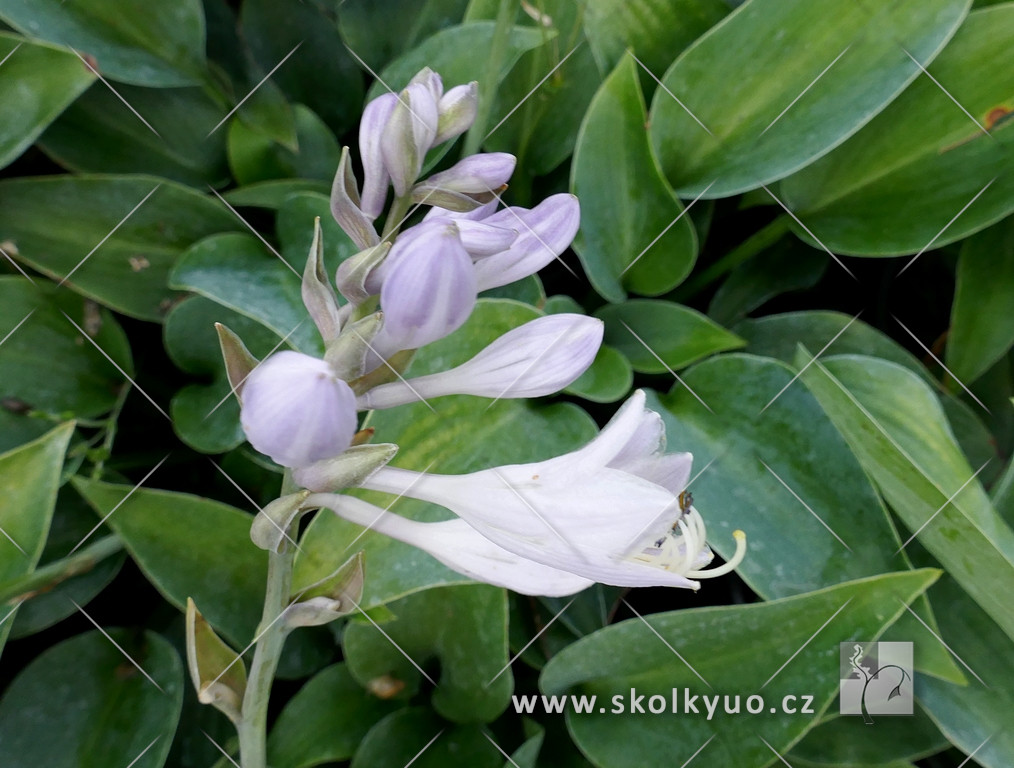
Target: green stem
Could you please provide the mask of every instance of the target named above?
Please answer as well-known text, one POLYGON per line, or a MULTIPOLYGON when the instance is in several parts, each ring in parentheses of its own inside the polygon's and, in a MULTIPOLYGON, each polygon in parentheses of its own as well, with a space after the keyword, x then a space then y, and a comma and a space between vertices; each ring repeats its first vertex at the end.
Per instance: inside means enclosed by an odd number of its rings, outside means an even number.
POLYGON ((268 703, 273 680, 287 634, 288 628, 281 616, 288 605, 291 589, 293 564, 295 548, 285 544, 282 553, 269 552, 267 586, 261 623, 259 627, 254 656, 248 676, 247 685, 242 705, 242 719, 237 727, 239 739, 241 768, 266 768, 266 746, 268 703))
POLYGON ((517 13, 518 4, 516 0, 500 0, 493 37, 490 49, 485 57, 486 65, 478 85, 479 98, 476 118, 466 135, 463 147, 462 158, 478 153, 485 137, 502 69, 507 56, 511 34, 517 13))
POLYGON ((770 247, 788 232, 790 220, 788 216, 783 215, 778 217, 714 263, 683 284, 678 290, 678 295, 685 298, 695 295, 754 256, 770 247))
POLYGON ((0 586, 0 605, 13 602, 21 602, 39 593, 49 591, 64 581, 93 569, 98 563, 124 549, 122 542, 116 535, 110 535, 92 543, 69 556, 45 565, 24 577, 0 586))
POLYGON ((396 198, 392 204, 387 216, 384 229, 382 236, 382 240, 393 242, 402 223, 412 204, 410 193, 404 196, 396 198))

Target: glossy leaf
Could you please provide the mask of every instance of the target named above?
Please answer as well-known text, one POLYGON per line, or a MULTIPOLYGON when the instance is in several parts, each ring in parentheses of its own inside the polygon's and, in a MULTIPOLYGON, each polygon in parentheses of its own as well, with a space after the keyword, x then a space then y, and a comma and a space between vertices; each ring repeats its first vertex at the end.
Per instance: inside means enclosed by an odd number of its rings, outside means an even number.
POLYGON ((633 374, 630 362, 619 350, 604 344, 599 349, 595 359, 587 371, 564 390, 566 392, 593 402, 608 403, 615 402, 621 399, 630 391, 633 381, 633 374))
POLYGON ((630 49, 650 72, 659 76, 667 70, 675 57, 729 13, 729 7, 719 0, 590 0, 585 3, 584 26, 589 43, 601 71, 609 72, 620 62, 626 50, 630 49))
MULTIPOLYGON (((575 693, 598 697, 590 714, 567 713, 568 728, 580 749, 602 768, 659 768, 685 762, 713 735, 715 740, 705 748, 708 764, 716 768, 763 768, 775 760, 772 750, 782 753, 816 723, 819 715, 837 698, 839 674, 839 641, 876 639, 937 577, 940 571, 924 570, 874 577, 794 597, 758 604, 684 610, 630 619, 581 639, 554 657, 543 671, 539 687, 548 694, 575 693), (683 696, 679 696, 679 717, 670 712, 672 691, 677 688, 704 695, 741 695, 741 713, 729 715, 719 706, 713 718, 683 713, 683 696), (645 707, 649 695, 661 695, 667 716, 630 713, 630 689, 646 695, 640 706, 645 707), (812 697, 812 715, 767 711, 788 696, 805 692, 812 697), (762 695, 763 711, 751 717, 743 712, 748 695, 762 695), (625 714, 609 713, 618 700, 625 703, 625 714)), ((705 713, 703 701, 697 700, 698 711, 705 713)))
POLYGON ((934 723, 920 708, 916 706, 913 717, 895 717, 875 720, 879 728, 869 728, 860 717, 840 717, 821 723, 807 733, 803 740, 794 746, 787 757, 794 765, 798 758, 808 765, 832 766, 851 765, 879 765, 890 762, 915 760, 942 751, 950 745, 934 723))
POLYGON ((208 238, 196 244, 181 256, 169 278, 172 287, 197 293, 260 323, 297 348, 309 354, 317 354, 322 351, 322 342, 303 305, 300 293, 300 276, 295 269, 251 234, 223 234, 208 238))
POLYGON ((9 94, 20 93, 30 98, 21 98, 18 110, 7 110, 0 132, 0 167, 4 167, 23 153, 52 121, 95 81, 95 76, 73 52, 5 33, 0 33, 0 58, 5 65, 0 71, 0 90, 9 94))
POLYGON ((94 67, 106 78, 128 83, 157 87, 170 87, 200 84, 206 76, 204 53, 205 34, 204 17, 200 0, 182 0, 178 2, 154 5, 142 0, 96 0, 68 6, 59 0, 0 0, 0 18, 27 35, 34 36, 74 49, 91 58, 94 67))
POLYGON ((949 39, 966 15, 970 0, 904 0, 888 4, 862 4, 849 0, 751 0, 738 8, 685 51, 662 77, 663 87, 656 90, 651 109, 651 138, 664 173, 682 196, 722 197, 749 190, 783 177, 818 158, 846 139, 895 98, 920 72, 903 48, 922 62, 929 62, 949 39))
POLYGON ((582 224, 575 246, 592 286, 607 300, 619 302, 626 298, 626 290, 647 295, 665 294, 683 280, 693 267, 697 251, 696 233, 680 202, 660 172, 649 145, 646 126, 647 116, 633 57, 624 57, 596 94, 582 124, 571 170, 571 191, 581 200, 582 224))
POLYGON ((138 768, 160 768, 166 760, 180 714, 184 684, 182 663, 174 648, 164 639, 153 632, 111 629, 108 637, 97 630, 78 635, 47 649, 22 670, 8 688, 0 704, 0 748, 6 768, 102 768, 132 764, 138 768))
POLYGON ((115 403, 118 389, 126 383, 116 365, 131 375, 132 367, 130 350, 126 336, 111 314, 86 303, 69 290, 15 276, 0 278, 0 337, 6 340, 0 347, 0 367, 4 372, 0 389, 0 394, 8 404, 54 414, 66 413, 81 417, 95 417, 110 410, 115 403), (69 321, 67 317, 91 335, 94 345, 69 321), (103 351, 111 357, 115 365, 104 356, 103 351))
POLYGON ((320 217, 325 268, 329 278, 333 279, 339 264, 349 257, 358 253, 360 249, 338 225, 330 211, 330 201, 328 195, 307 191, 294 193, 285 199, 279 208, 276 220, 276 229, 282 257, 302 274, 313 240, 315 218, 320 217))
POLYGON ((351 768, 402 768, 416 757, 412 765, 417 768, 444 768, 451 765, 467 765, 471 768, 502 768, 503 757, 478 726, 452 726, 424 708, 407 708, 392 714, 376 725, 366 736, 351 763, 351 768))
POLYGON ((655 300, 632 300, 620 305, 605 306, 594 314, 606 323, 605 342, 621 351, 630 361, 634 370, 641 373, 663 373, 670 369, 678 369, 709 355, 743 346, 741 339, 692 309, 670 302, 655 300))
POLYGON ((231 204, 237 206, 247 206, 274 209, 279 209, 291 195, 303 192, 315 192, 325 195, 329 192, 330 184, 315 179, 280 179, 260 182, 238 187, 225 193, 224 198, 231 204))
MULTIPOLYGON (((973 12, 938 58, 926 67, 937 83, 924 75, 861 132, 826 157, 784 182, 782 197, 814 235, 835 252, 872 256, 885 256, 917 252, 956 241, 1004 217, 1014 209, 1014 179, 1001 171, 1010 166, 1014 132, 1009 114, 1014 87, 1014 6, 1008 4, 973 12)), ((911 51, 925 65, 926 59, 911 51)))
POLYGON ((43 134, 39 143, 45 152, 64 167, 77 172, 150 174, 163 177, 206 190, 208 185, 221 186, 228 178, 224 131, 210 132, 228 110, 197 88, 144 88, 120 84, 116 90, 144 120, 138 118, 110 89, 100 85, 91 89, 69 107, 43 134))
MULTIPOLYGON (((432 400, 432 411, 423 402, 372 413, 365 424, 376 429, 375 442, 396 442, 401 448, 393 464, 404 468, 454 474, 507 464, 543 460, 574 449, 588 441, 595 433, 594 423, 582 410, 567 402, 542 407, 530 401, 503 399, 491 405, 491 400, 466 396, 452 396, 432 400)), ((317 515, 302 539, 295 572, 295 585, 308 585, 327 575, 352 553, 351 546, 365 551, 368 573, 362 604, 367 609, 433 586, 471 583, 419 550, 341 520, 329 512, 317 515)), ((445 370, 466 360, 503 333, 538 316, 538 311, 513 301, 481 299, 469 320, 457 332, 420 350, 406 377, 445 370)), ((441 507, 402 497, 390 508, 393 513, 416 519, 446 519, 449 513, 441 507)), ((364 497, 386 507, 391 499, 381 494, 364 493, 364 497)))
MULTIPOLYGON (((13 581, 32 572, 41 558, 50 527, 67 445, 73 432, 73 424, 65 424, 54 429, 44 436, 30 443, 0 455, 0 492, 5 503, 0 507, 0 528, 4 534, 0 542, 0 583, 13 581)), ((0 651, 11 628, 11 615, 17 610, 17 606, 2 605, 0 611, 0 651)))
POLYGON ((294 149, 278 142, 278 137, 238 120, 231 121, 228 131, 228 151, 229 165, 237 181, 245 185, 281 178, 307 178, 331 182, 340 160, 340 149, 336 139, 326 124, 308 108, 297 104, 294 108, 294 149))
POLYGON ((947 366, 966 387, 1006 353, 1014 342, 1014 283, 1014 219, 1010 218, 968 239, 963 245, 957 268, 957 282, 947 346, 947 366))
POLYGON ((0 182, 0 241, 10 241, 15 258, 57 280, 64 279, 71 288, 121 313, 147 320, 160 320, 169 307, 173 294, 167 289, 167 275, 173 262, 188 245, 213 233, 245 229, 243 223, 221 203, 175 183, 153 177, 137 176, 49 176, 45 177, 8 179, 0 182))
POLYGON ((248 536, 252 516, 224 504, 192 495, 112 484, 75 477, 72 482, 93 509, 121 538, 131 556, 155 587, 176 607, 183 611, 188 596, 200 606, 205 619, 235 647, 244 648, 254 635, 263 601, 267 562, 265 553, 252 545, 248 536))
MULTIPOLYGON (((821 359, 809 366, 801 377, 841 432, 894 511, 918 539, 1009 636, 1014 636, 1014 609, 1004 597, 1006 583, 1014 586, 1014 533, 997 514, 973 472, 956 444, 933 392, 917 376, 890 362, 859 356, 821 359)), ((800 352, 800 366, 809 361, 809 355, 800 352)))
POLYGON ((433 709, 444 718, 461 723, 488 722, 497 718, 508 705, 514 677, 509 670, 500 674, 508 662, 506 592, 502 589, 485 585, 467 585, 428 590, 402 599, 390 606, 397 619, 383 624, 383 633, 374 625, 363 622, 349 623, 343 635, 343 650, 349 672, 363 686, 370 690, 372 681, 382 678, 386 684, 400 688, 399 699, 406 700, 418 695, 421 687, 430 685, 413 664, 426 669, 438 664, 440 673, 431 695, 433 709))

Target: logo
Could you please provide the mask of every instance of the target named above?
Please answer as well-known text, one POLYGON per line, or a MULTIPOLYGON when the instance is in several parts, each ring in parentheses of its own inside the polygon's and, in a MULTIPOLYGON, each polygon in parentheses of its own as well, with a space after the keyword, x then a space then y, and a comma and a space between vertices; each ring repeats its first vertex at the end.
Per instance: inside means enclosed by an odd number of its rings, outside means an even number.
POLYGON ((853 642, 840 643, 840 663, 839 710, 841 715, 862 715, 866 724, 873 724, 873 715, 913 715, 913 644, 909 642, 853 642))

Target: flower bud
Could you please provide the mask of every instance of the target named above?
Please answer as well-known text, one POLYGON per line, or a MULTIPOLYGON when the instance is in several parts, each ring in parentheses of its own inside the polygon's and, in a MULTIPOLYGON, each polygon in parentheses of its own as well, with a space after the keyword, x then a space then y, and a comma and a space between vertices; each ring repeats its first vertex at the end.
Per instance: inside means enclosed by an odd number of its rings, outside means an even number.
MULTIPOLYGON (((370 248, 379 242, 379 238, 372 224, 372 219, 378 214, 368 217, 360 207, 360 199, 356 180, 351 169, 348 148, 343 147, 340 162, 331 190, 330 206, 333 217, 346 234, 362 249, 370 248)), ((386 175, 383 182, 383 189, 386 195, 386 175)), ((385 201, 381 199, 380 209, 385 201)))
POLYGON ((337 377, 329 365, 323 360, 292 351, 283 351, 269 357, 250 374, 244 385, 241 418, 243 429, 254 448, 270 457, 281 466, 297 467, 335 456, 348 448, 356 429, 356 411, 354 394, 348 384, 337 377))
POLYGON ((386 200, 389 175, 383 157, 382 142, 392 115, 398 103, 398 95, 388 92, 369 102, 365 108, 361 119, 359 133, 359 145, 364 174, 363 178, 362 211, 371 220, 376 219, 383 210, 386 200))
POLYGON ((390 443, 355 445, 337 457, 325 460, 294 470, 293 479, 303 487, 315 492, 333 492, 346 488, 357 487, 374 472, 391 461, 398 451, 398 445, 390 443))
POLYGON ((471 127, 477 114, 478 96, 478 86, 476 80, 467 84, 454 87, 441 97, 438 104, 438 111, 439 115, 437 133, 433 144, 440 144, 463 133, 471 127))
POLYGON ((484 153, 467 157, 448 170, 435 174, 413 188, 412 200, 417 203, 423 203, 459 212, 470 211, 496 198, 498 193, 503 190, 515 167, 516 157, 506 153, 484 153))
POLYGON ((428 84, 414 83, 403 90, 399 96, 380 138, 381 152, 384 164, 396 194, 400 197, 408 193, 421 171, 426 152, 431 147, 436 134, 438 118, 437 103, 428 84))

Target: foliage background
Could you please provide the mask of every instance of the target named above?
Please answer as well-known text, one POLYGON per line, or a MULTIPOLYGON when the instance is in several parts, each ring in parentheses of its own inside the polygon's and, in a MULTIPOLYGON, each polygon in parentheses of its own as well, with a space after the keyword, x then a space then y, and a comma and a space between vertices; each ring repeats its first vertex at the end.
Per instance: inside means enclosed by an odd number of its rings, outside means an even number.
MULTIPOLYGON (((452 398, 370 415, 379 436, 402 445, 399 465, 448 473, 551 456, 583 444, 634 386, 646 387, 668 425, 671 448, 696 454, 694 492, 718 554, 730 554, 731 530, 745 528, 751 548, 737 575, 706 583, 700 593, 596 587, 571 600, 532 600, 468 582, 407 547, 322 516, 305 531, 296 580, 308 584, 360 547, 367 553, 367 616, 292 635, 272 702, 271 764, 277 768, 338 764, 377 767, 415 765, 663 766, 698 758, 714 766, 944 766, 1013 764, 1014 494, 1011 345, 1014 340, 1014 200, 1009 113, 1014 105, 1014 4, 960 0, 751 0, 737 10, 722 0, 411 0, 184 0, 160 5, 133 0, 0 0, 0 249, 0 524, 1 762, 6 766, 225 766, 234 741, 226 718, 197 704, 183 670, 181 605, 191 595, 220 634, 240 650, 252 639, 263 591, 265 561, 248 540, 249 515, 279 492, 278 470, 243 443, 211 324, 225 321, 260 356, 281 345, 319 352, 297 292, 314 216, 321 216, 331 269, 355 250, 330 218, 327 195, 342 144, 354 146, 363 102, 430 65, 449 86, 477 78, 484 97, 477 126, 432 168, 479 148, 519 156, 507 202, 524 206, 568 188, 580 196, 584 218, 574 250, 541 274, 487 296, 465 328, 419 355, 412 373, 445 368, 540 312, 583 311, 606 321, 606 344, 591 371, 561 396, 536 402, 452 398), (514 715, 511 693, 598 693, 702 686, 721 693, 814 694, 819 716, 514 715), (880 638, 915 642, 918 716, 876 722, 836 717, 837 642, 880 638)), ((397 512, 430 520, 441 511, 403 500, 397 512)))

